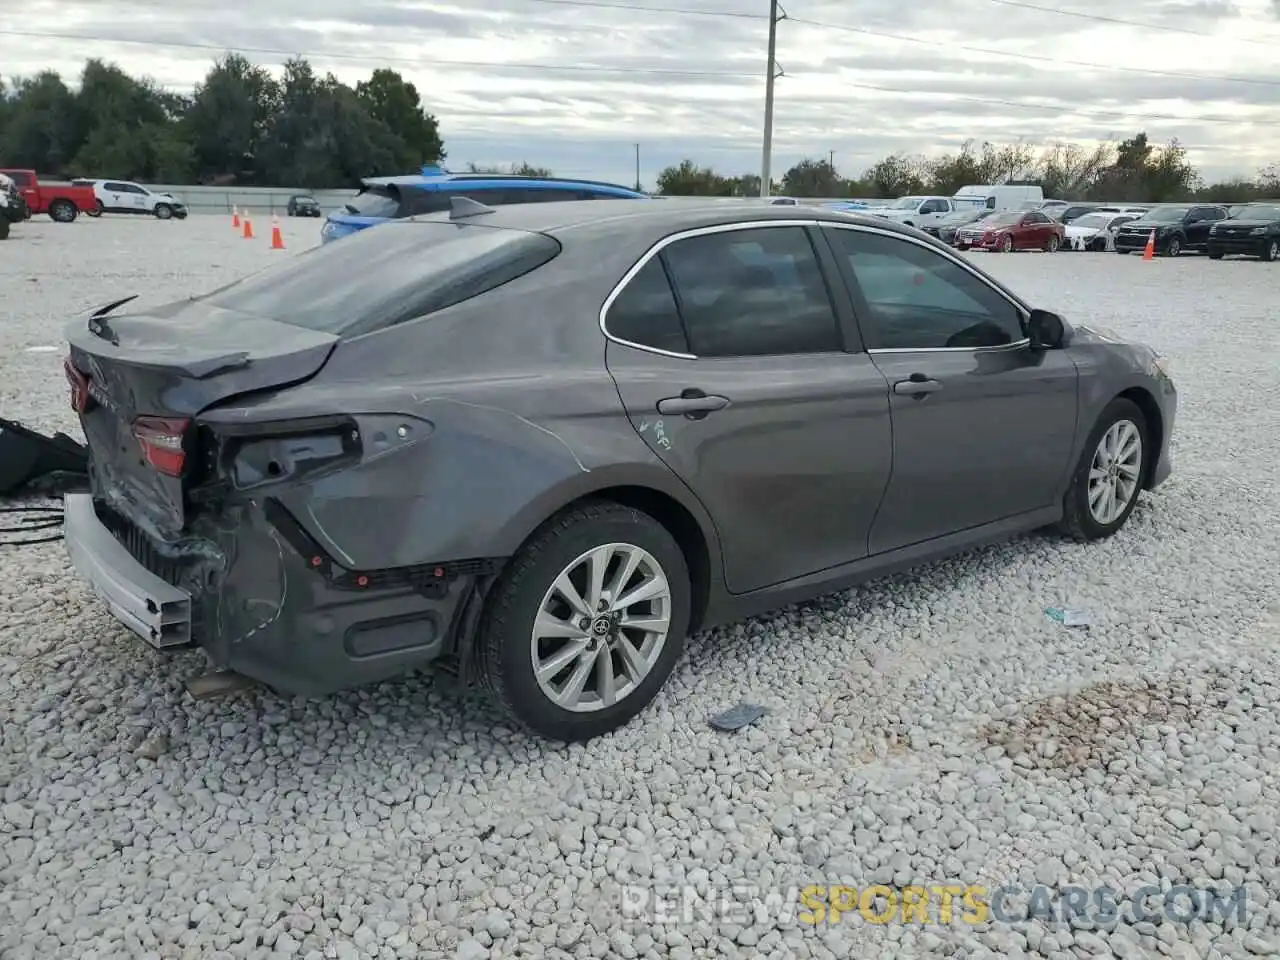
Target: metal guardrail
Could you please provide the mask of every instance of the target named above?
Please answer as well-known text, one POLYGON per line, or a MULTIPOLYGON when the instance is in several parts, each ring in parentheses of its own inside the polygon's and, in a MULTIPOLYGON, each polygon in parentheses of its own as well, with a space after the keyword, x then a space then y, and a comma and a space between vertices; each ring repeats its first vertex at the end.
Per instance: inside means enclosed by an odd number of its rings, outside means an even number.
POLYGON ((231 215, 233 207, 243 212, 261 215, 285 215, 290 196, 305 194, 315 197, 326 213, 339 208, 356 194, 356 190, 330 190, 310 191, 300 188, 215 187, 183 185, 145 184, 151 191, 169 193, 186 205, 191 214, 231 215))

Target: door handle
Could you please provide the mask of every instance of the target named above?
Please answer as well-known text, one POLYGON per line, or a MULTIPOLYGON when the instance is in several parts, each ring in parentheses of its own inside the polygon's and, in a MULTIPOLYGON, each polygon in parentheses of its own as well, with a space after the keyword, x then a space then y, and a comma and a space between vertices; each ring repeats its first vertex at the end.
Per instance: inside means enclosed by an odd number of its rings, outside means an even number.
POLYGON ((943 385, 940 381, 928 378, 921 374, 913 374, 909 379, 896 382, 892 386, 895 394, 911 396, 918 399, 941 390, 943 385))
POLYGON ((657 411, 664 415, 677 416, 681 415, 696 419, 700 419, 708 414, 725 408, 729 403, 728 398, 716 395, 708 395, 695 387, 683 390, 680 396, 658 400, 657 411))

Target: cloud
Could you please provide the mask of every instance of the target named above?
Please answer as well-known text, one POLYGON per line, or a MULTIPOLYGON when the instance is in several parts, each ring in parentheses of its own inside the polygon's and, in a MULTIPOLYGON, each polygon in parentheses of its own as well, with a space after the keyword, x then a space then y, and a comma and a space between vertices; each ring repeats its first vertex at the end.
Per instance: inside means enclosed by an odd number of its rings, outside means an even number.
MULTIPOLYGON (((643 180, 650 184, 661 167, 687 157, 733 173, 759 170, 767 25, 762 2, 748 7, 729 0, 630 0, 628 6, 675 7, 704 14, 617 9, 548 0, 490 0, 485 5, 424 0, 276 0, 256 6, 253 17, 228 17, 225 6, 209 0, 30 0, 21 23, 6 26, 102 38, 89 42, 0 35, 0 62, 11 75, 52 67, 73 79, 87 56, 98 56, 178 90, 191 90, 220 52, 234 49, 273 69, 291 54, 306 54, 316 67, 353 83, 381 65, 399 70, 417 84, 427 106, 440 120, 451 164, 529 161, 568 174, 631 182, 639 142, 643 180)), ((803 156, 832 156, 843 171, 856 174, 889 152, 941 152, 973 140, 1046 142, 1118 139, 1144 128, 1154 141, 1179 137, 1208 176, 1246 173, 1280 158, 1280 89, 1268 44, 1280 44, 1280 0, 1136 0, 1108 10, 1073 0, 1055 16, 1050 0, 916 0, 860 0, 854 12, 847 0, 787 0, 776 55, 786 74, 777 82, 773 169, 779 172, 803 156)))

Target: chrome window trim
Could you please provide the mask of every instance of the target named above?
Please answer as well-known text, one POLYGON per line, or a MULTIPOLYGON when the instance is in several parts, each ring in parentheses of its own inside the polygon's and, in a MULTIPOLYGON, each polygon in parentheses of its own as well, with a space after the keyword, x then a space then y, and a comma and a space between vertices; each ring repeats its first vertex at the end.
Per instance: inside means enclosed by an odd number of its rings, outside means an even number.
POLYGON ((599 312, 598 321, 599 328, 606 340, 631 348, 662 356, 687 360, 733 359, 729 358, 702 358, 694 354, 669 351, 633 342, 611 334, 607 328, 606 319, 609 309, 631 281, 649 262, 666 248, 677 241, 728 232, 773 227, 811 227, 828 221, 805 219, 771 219, 758 221, 752 220, 687 229, 662 238, 651 246, 617 283, 605 300, 599 312))
MULTIPOLYGON (((940 250, 924 239, 866 224, 849 223, 822 219, 774 219, 743 221, 688 229, 664 237, 652 245, 623 276, 615 285, 603 303, 598 316, 598 326, 605 339, 629 348, 675 359, 708 361, 733 358, 703 358, 694 354, 665 350, 633 342, 611 334, 607 327, 606 319, 609 309, 631 281, 648 263, 668 246, 680 240, 721 233, 772 227, 826 227, 870 233, 911 243, 949 260, 960 267, 1012 305, 1024 321, 1028 318, 1031 308, 1000 288, 992 285, 963 258, 947 250, 940 250)), ((1028 336, 1012 343, 980 347, 887 348, 865 349, 866 355, 921 353, 978 353, 1007 351, 1025 348, 1031 342, 1028 336)))
MULTIPOLYGON (((1029 318, 1031 308, 1000 288, 993 285, 964 259, 948 249, 940 250, 933 245, 919 238, 867 225, 823 221, 819 223, 838 229, 875 234, 911 243, 950 260, 1012 305, 1024 321, 1029 318)), ((1030 337, 1023 338, 1008 344, 978 347, 891 348, 875 348, 865 350, 870 355, 886 355, 926 353, 971 353, 1005 351, 1020 349, 1029 345, 1030 337)))

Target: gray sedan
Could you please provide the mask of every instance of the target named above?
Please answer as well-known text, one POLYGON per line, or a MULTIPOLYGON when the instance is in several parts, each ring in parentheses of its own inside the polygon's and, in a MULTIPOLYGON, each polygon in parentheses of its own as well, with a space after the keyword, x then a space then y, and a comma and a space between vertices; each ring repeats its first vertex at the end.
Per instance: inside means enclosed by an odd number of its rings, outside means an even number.
POLYGON ((66 542, 73 561, 118 619, 157 648, 200 643, 217 664, 292 694, 318 695, 438 662, 487 687, 503 713, 543 737, 579 741, 622 726, 653 700, 671 672, 688 634, 1022 532, 1051 525, 1087 541, 1120 531, 1140 497, 1167 478, 1177 393, 1156 353, 1037 308, 944 246, 909 227, 814 207, 601 201, 488 208, 459 198, 452 213, 402 220, 304 254, 212 293, 141 313, 116 301, 69 325, 66 373, 91 453, 92 493, 67 498, 66 542))

